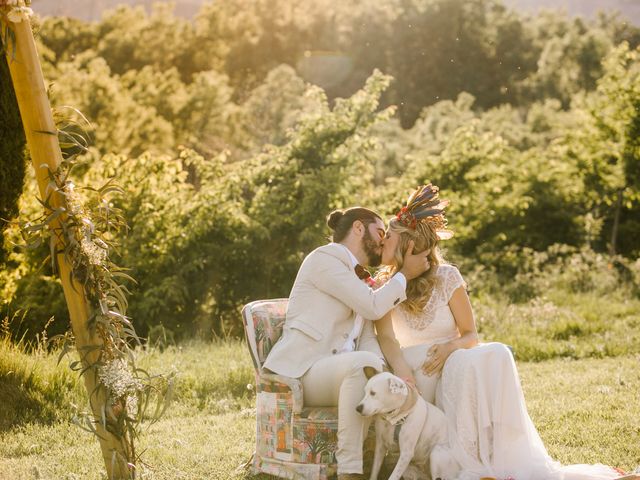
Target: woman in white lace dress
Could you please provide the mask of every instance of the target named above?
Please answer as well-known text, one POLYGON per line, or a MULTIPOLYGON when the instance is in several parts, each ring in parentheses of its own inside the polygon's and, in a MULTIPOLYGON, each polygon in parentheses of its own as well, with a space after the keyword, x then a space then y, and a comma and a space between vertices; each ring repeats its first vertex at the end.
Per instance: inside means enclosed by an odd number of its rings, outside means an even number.
POLYGON ((441 238, 449 238, 453 235, 446 227, 444 209, 448 202, 438 199, 438 188, 429 185, 420 188, 412 194, 407 204, 390 223, 384 246, 382 262, 389 267, 381 274, 382 278, 391 275, 402 266, 403 255, 411 242, 416 252, 429 250, 430 270, 407 285, 407 300, 375 324, 380 346, 394 372, 416 386, 426 400, 439 406, 445 413, 449 423, 450 444, 462 469, 459 479, 478 479, 482 477, 522 480, 572 479, 577 480, 612 479, 620 476, 615 470, 604 465, 576 465, 563 467, 550 458, 528 414, 515 363, 510 350, 501 343, 479 344, 475 321, 463 279, 456 267, 443 263, 437 245, 441 238))

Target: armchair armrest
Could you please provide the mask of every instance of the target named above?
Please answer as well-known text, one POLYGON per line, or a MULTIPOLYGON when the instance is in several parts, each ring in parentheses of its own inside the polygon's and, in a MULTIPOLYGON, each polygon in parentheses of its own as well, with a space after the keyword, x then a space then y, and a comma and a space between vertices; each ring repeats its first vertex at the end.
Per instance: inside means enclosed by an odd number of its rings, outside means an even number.
POLYGON ((301 413, 303 406, 303 392, 302 385, 299 379, 271 373, 260 372, 257 377, 258 381, 257 387, 258 391, 267 391, 285 393, 291 392, 293 403, 293 413, 297 414, 301 413))

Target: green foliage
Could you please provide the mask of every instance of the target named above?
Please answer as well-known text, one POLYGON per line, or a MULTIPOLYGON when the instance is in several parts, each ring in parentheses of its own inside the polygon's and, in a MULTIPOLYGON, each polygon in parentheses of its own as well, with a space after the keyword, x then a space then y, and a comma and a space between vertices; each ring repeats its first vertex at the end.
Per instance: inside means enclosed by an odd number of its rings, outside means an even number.
MULTIPOLYGON (((412 185, 430 181, 443 187, 445 197, 453 200, 448 216, 457 236, 449 245, 458 255, 467 256, 491 263, 496 259, 484 257, 499 252, 511 245, 542 250, 555 243, 580 244, 583 236, 579 205, 573 182, 576 167, 557 157, 552 147, 545 151, 549 126, 541 125, 540 114, 548 113, 545 122, 553 124, 556 111, 541 104, 528 118, 523 119, 518 113, 507 107, 476 115, 470 110, 472 98, 462 94, 456 102, 444 102, 426 110, 413 129, 416 144, 426 146, 417 148, 407 155, 405 162, 407 167, 399 183, 412 185)), ((385 208, 391 214, 401 202, 404 194, 394 182, 389 188, 397 194, 385 208)))
MULTIPOLYGON (((7 62, 7 58, 3 52, 0 56, 0 266, 5 262, 5 251, 2 247, 3 239, 3 233, 6 227, 6 221, 12 219, 18 212, 17 206, 19 197, 22 191, 25 172, 25 136, 7 62)), ((0 51, 4 52, 4 45, 0 39, 0 51)))
MULTIPOLYGON (((128 220, 130 231, 123 241, 122 262, 130 267, 140 285, 132 286, 136 299, 131 306, 132 316, 143 334, 154 325, 161 324, 180 337, 198 332, 223 334, 230 325, 238 334, 237 313, 239 307, 250 299, 276 295, 286 296, 303 255, 323 241, 326 234, 324 219, 329 210, 352 202, 358 189, 368 188, 372 172, 365 159, 371 142, 366 133, 370 125, 387 117, 391 112, 376 112, 380 94, 390 79, 375 73, 362 91, 330 108, 324 95, 317 89, 309 89, 300 104, 313 107, 300 114, 294 135, 283 145, 270 147, 255 157, 229 164, 224 154, 208 160, 188 149, 182 150, 178 158, 145 154, 137 158, 109 155, 89 168, 85 178, 98 179, 116 175, 128 194, 115 202, 128 220)), ((249 114, 267 113, 251 108, 249 114)))
MULTIPOLYGON (((325 216, 333 208, 362 203, 393 215, 414 185, 428 180, 438 184, 452 202, 448 217, 456 236, 445 244, 451 259, 469 266, 464 273, 485 272, 488 289, 512 301, 527 302, 541 292, 531 266, 541 256, 558 257, 556 250, 607 252, 626 272, 638 253, 638 70, 638 29, 611 15, 588 21, 545 13, 525 19, 492 0, 357 1, 349 3, 234 0, 205 4, 193 23, 174 17, 165 5, 148 15, 141 9, 121 6, 93 25, 66 19, 45 19, 39 32, 44 71, 51 82, 52 101, 62 115, 65 105, 75 106, 92 122, 86 129, 92 143, 74 173, 77 184, 99 184, 116 175, 126 194, 111 203, 121 210, 131 229, 122 235, 119 262, 130 267, 138 283, 126 283, 133 293, 129 310, 141 335, 159 329, 172 338, 240 334, 239 306, 252 299, 287 295, 302 257, 326 239, 325 216), (396 103, 398 115, 384 107, 396 103), (395 79, 374 73, 377 67, 395 79)), ((64 330, 67 317, 56 280, 46 259, 48 248, 23 253, 9 247, 20 235, 10 227, 5 241, 9 269, 0 272, 0 290, 5 311, 28 310, 29 339, 54 315, 51 333, 64 330)), ((37 213, 38 203, 25 192, 20 209, 37 213)), ((620 288, 634 288, 630 273, 613 279, 620 288)), ((606 277, 609 262, 595 262, 589 267, 606 277)), ((563 278, 570 292, 581 274, 568 268, 577 277, 563 278)), ((82 153, 69 147, 66 154, 82 153)))
POLYGON ((74 18, 64 17, 52 17, 43 22, 38 32, 38 38, 50 55, 49 60, 56 64, 64 62, 72 61, 75 56, 87 50, 95 50, 98 40, 97 32, 94 24, 87 23, 74 18))
POLYGON ((287 141, 296 125, 305 114, 309 115, 319 111, 322 107, 322 100, 313 95, 305 95, 307 91, 307 85, 296 73, 292 67, 282 64, 268 73, 264 82, 253 90, 242 105, 243 114, 242 119, 250 143, 249 151, 257 153, 266 145, 282 146, 287 141))
POLYGON ((537 361, 558 357, 578 358, 615 356, 635 351, 640 339, 635 333, 640 320, 636 299, 640 290, 640 261, 631 262, 620 257, 613 258, 586 249, 578 250, 565 246, 555 245, 544 252, 511 249, 495 260, 495 264, 510 272, 508 282, 497 282, 494 273, 467 260, 462 262, 462 269, 470 272, 467 279, 478 302, 474 303, 479 329, 483 338, 504 342, 514 347, 519 359, 537 361))
POLYGON ((105 60, 90 50, 79 54, 72 62, 63 62, 57 65, 57 76, 52 93, 54 106, 70 105, 82 112, 91 121, 92 127, 86 130, 91 136, 88 143, 95 145, 100 153, 114 151, 138 155, 149 149, 159 153, 166 152, 174 143, 173 127, 168 121, 158 115, 154 106, 148 106, 134 100, 135 91, 128 91, 117 75, 112 75, 109 67, 105 60))
POLYGON ((155 5, 150 16, 140 7, 121 6, 110 12, 96 25, 65 19, 47 19, 42 26, 43 43, 49 48, 57 63, 72 61, 73 57, 89 50, 104 59, 112 72, 119 75, 149 67, 159 72, 176 69, 185 85, 191 83, 198 72, 215 71, 227 77, 236 101, 241 102, 265 80, 270 71, 282 64, 295 68, 303 78, 324 88, 331 99, 353 95, 375 68, 395 77, 396 82, 383 99, 382 105, 397 104, 402 125, 407 128, 418 118, 423 108, 445 99, 454 99, 463 90, 476 96, 478 106, 488 108, 505 103, 523 106, 548 97, 560 99, 567 108, 573 94, 584 89, 592 91, 602 71, 600 60, 613 46, 625 40, 635 47, 640 41, 640 30, 614 15, 602 16, 593 21, 575 20, 557 12, 543 13, 532 19, 520 16, 496 0, 423 0, 408 2, 397 0, 360 0, 343 4, 327 0, 292 2, 281 0, 232 0, 205 3, 193 22, 172 15, 170 5, 155 5))
POLYGON ((604 60, 604 76, 599 80, 597 90, 584 100, 578 110, 582 120, 582 127, 567 137, 567 156, 575 158, 584 183, 586 201, 591 214, 602 223, 602 233, 598 241, 600 248, 607 246, 610 252, 636 256, 640 253, 639 245, 632 239, 640 224, 637 213, 640 202, 640 50, 630 50, 627 44, 623 43, 604 60))
POLYGON ((566 108, 570 103, 572 96, 583 90, 589 91, 594 89, 597 81, 602 74, 601 59, 612 49, 611 33, 598 26, 588 25, 580 18, 570 20, 565 17, 557 16, 555 12, 546 12, 541 15, 533 25, 535 32, 534 42, 540 52, 535 73, 524 81, 525 92, 534 98, 543 98, 552 97, 560 100, 566 108))
POLYGON ((363 89, 347 100, 338 100, 333 110, 329 110, 325 100, 318 89, 308 94, 319 96, 318 103, 324 103, 322 110, 301 120, 291 141, 280 148, 270 149, 250 162, 251 174, 243 180, 247 189, 243 194, 250 199, 246 206, 248 215, 253 221, 257 235, 254 244, 260 245, 259 255, 253 256, 254 265, 258 267, 264 284, 263 292, 268 295, 286 295, 293 277, 305 253, 322 243, 326 235, 325 217, 332 209, 353 203, 358 191, 367 188, 372 179, 372 170, 367 164, 367 156, 373 145, 367 134, 367 128, 377 121, 386 119, 393 112, 383 111, 377 114, 378 100, 390 79, 375 71, 363 89))
POLYGON ((146 154, 134 159, 116 155, 106 156, 87 173, 90 177, 100 178, 104 175, 118 174, 120 182, 128 193, 115 203, 128 220, 130 232, 123 240, 121 252, 123 263, 127 264, 138 283, 138 287, 131 285, 137 299, 131 306, 132 315, 143 336, 152 325, 161 324, 180 335, 197 329, 201 305, 216 286, 225 282, 226 270, 220 270, 218 262, 231 259, 237 232, 242 232, 247 220, 234 214, 237 210, 234 203, 228 200, 232 185, 225 174, 228 169, 223 167, 223 158, 208 162, 190 150, 183 150, 178 158, 165 157, 146 154))
POLYGON ((194 55, 200 48, 194 27, 188 20, 176 17, 172 13, 171 3, 155 3, 151 16, 146 14, 143 7, 120 6, 106 15, 102 22, 97 25, 95 35, 97 39, 93 46, 98 56, 104 58, 114 73, 123 74, 130 70, 140 70, 145 66, 149 65, 160 71, 165 71, 175 67, 181 72, 183 80, 188 80, 192 73, 210 69, 215 57, 215 51, 209 49, 196 57, 210 56, 208 63, 199 65, 195 60, 194 55))

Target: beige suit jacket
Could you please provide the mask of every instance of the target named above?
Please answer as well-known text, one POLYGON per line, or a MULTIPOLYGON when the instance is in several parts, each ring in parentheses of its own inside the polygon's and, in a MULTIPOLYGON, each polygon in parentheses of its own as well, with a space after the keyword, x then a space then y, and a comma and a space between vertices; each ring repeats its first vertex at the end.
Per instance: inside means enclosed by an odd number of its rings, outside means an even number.
MULTIPOLYGON (((318 360, 329 355, 338 354, 354 325, 356 311, 365 319, 379 319, 395 306, 407 298, 401 282, 393 279, 374 291, 355 274, 348 252, 341 245, 329 244, 318 248, 307 256, 300 267, 291 292, 282 336, 274 346, 266 359, 264 367, 278 374, 299 378, 318 360)), ((373 330, 372 321, 365 320, 363 329, 357 349, 372 351, 383 358, 373 330)))

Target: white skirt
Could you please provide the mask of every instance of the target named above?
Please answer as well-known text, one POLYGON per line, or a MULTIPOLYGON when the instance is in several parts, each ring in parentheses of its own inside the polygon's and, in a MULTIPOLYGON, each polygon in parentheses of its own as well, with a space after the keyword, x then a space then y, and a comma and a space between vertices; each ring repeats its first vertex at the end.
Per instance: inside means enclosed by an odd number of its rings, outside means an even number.
POLYGON ((620 476, 616 471, 605 465, 577 465, 563 466, 551 459, 527 411, 525 401, 515 363, 510 351, 503 343, 487 343, 468 349, 456 350, 447 360, 440 376, 429 377, 421 373, 421 367, 426 359, 426 352, 431 345, 421 345, 403 349, 406 360, 414 370, 417 386, 426 400, 435 404, 444 411, 448 421, 450 446, 462 468, 457 480, 477 480, 481 477, 494 477, 499 479, 532 480, 607 480, 620 476))

